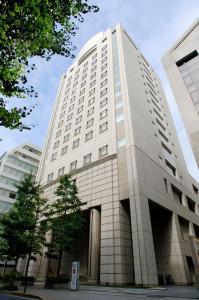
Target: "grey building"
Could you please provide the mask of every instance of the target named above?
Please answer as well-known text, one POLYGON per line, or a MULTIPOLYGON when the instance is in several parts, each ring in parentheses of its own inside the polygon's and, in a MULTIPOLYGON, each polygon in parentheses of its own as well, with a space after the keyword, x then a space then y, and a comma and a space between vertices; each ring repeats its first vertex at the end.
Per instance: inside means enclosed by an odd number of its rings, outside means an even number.
POLYGON ((24 175, 32 172, 33 175, 37 175, 36 174, 41 156, 41 149, 34 145, 29 143, 24 143, 5 153, 0 157, 0 213, 7 212, 11 207, 15 201, 17 188, 16 186, 24 175))
POLYGON ((196 161, 199 167, 199 54, 198 56, 199 48, 199 17, 177 41, 172 46, 168 51, 163 58, 163 64, 165 69, 173 91, 176 101, 184 121, 185 127, 191 144, 193 149, 196 161))
MULTIPOLYGON (((164 273, 177 284, 185 284, 195 281, 195 276, 188 236, 199 236, 198 184, 188 173, 164 93, 160 82, 154 71, 120 24, 115 29, 102 32, 90 39, 81 50, 73 64, 61 78, 37 177, 42 181, 46 197, 52 202, 55 198, 54 192, 60 175, 70 173, 77 183, 83 210, 87 219, 87 232, 75 253, 64 253, 62 260, 61 275, 71 274, 71 262, 78 257, 81 263, 80 280, 112 285, 131 284, 150 286, 157 285, 164 273)), ((56 261, 49 262, 44 253, 30 268, 30 273, 42 282, 47 276, 55 273, 56 261)))

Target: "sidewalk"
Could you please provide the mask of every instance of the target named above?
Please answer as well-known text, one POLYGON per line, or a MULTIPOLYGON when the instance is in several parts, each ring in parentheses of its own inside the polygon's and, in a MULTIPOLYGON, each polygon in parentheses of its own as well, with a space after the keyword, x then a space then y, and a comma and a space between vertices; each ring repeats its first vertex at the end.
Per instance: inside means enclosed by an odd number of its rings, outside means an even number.
POLYGON ((123 288, 113 287, 95 286, 81 285, 79 291, 72 291, 65 289, 60 290, 48 289, 44 289, 33 287, 29 287, 26 292, 29 294, 37 295, 47 300, 74 300, 72 299, 81 300, 88 300, 92 299, 99 300, 107 299, 109 300, 116 299, 120 300, 127 299, 135 299, 139 298, 139 300, 146 299, 150 296, 150 300, 163 298, 166 299, 199 299, 199 292, 198 288, 186 286, 180 287, 175 287, 171 286, 166 289, 156 288, 151 289, 133 288, 123 288))

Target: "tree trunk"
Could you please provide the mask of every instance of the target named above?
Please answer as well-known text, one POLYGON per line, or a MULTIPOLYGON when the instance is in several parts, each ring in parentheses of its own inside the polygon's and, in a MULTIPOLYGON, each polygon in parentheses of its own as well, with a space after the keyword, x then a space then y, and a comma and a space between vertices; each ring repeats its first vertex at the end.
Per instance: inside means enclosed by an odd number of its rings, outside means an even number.
POLYGON ((2 270, 2 274, 0 275, 4 276, 7 265, 7 258, 4 262, 4 265, 2 270))
POLYGON ((24 291, 25 294, 27 288, 28 278, 27 278, 29 266, 31 254, 28 254, 27 263, 26 262, 25 276, 24 291))
POLYGON ((59 253, 58 263, 57 270, 57 274, 56 278, 58 279, 60 274, 61 265, 62 253, 63 251, 61 246, 59 253))

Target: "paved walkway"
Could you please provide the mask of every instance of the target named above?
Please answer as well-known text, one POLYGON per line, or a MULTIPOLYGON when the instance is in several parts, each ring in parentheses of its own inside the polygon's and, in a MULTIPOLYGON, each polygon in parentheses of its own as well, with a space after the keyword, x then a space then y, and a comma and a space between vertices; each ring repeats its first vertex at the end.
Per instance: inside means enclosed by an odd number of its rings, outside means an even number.
POLYGON ((128 288, 108 287, 96 286, 92 286, 82 285, 78 291, 63 290, 44 289, 33 287, 28 287, 27 293, 29 293, 40 296, 45 299, 50 300, 96 300, 106 300, 104 299, 113 300, 123 300, 127 299, 147 300, 148 297, 151 300, 163 299, 166 300, 181 299, 185 300, 194 299, 199 299, 199 289, 194 287, 169 287, 166 289, 156 288, 150 289, 128 288))

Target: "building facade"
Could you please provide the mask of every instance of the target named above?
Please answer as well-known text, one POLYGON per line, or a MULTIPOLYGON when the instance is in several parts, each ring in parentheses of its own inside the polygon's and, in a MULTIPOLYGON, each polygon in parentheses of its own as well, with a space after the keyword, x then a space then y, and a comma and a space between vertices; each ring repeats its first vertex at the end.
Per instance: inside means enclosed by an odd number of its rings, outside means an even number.
POLYGON ((190 142, 192 146, 196 161, 199 167, 199 54, 199 17, 169 50, 163 58, 163 64, 167 74, 169 80, 177 103, 184 121, 185 126, 190 142))
MULTIPOLYGON (((52 203, 55 198, 54 192, 57 186, 59 176, 69 172, 76 181, 83 210, 87 219, 87 229, 84 237, 74 253, 64 253, 62 260, 61 275, 70 274, 72 261, 78 259, 80 263, 80 280, 112 285, 131 284, 150 286, 157 285, 164 273, 179 285, 194 281, 194 270, 189 243, 189 236, 199 236, 198 185, 187 172, 186 166, 163 91, 157 76, 137 47, 119 23, 114 30, 109 29, 91 38, 81 50, 75 62, 62 77, 52 115, 38 174, 45 191, 45 195, 52 203)), ((55 274, 56 260, 48 261, 44 253, 30 269, 30 273, 42 281, 49 275, 55 274)))
POLYGON ((25 143, 18 146, 10 151, 3 154, 0 158, 0 213, 7 212, 12 206, 15 201, 16 193, 17 189, 16 186, 20 181, 23 176, 32 172, 33 175, 37 175, 36 174, 41 156, 41 149, 36 146, 29 143, 25 143))

